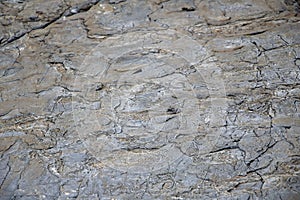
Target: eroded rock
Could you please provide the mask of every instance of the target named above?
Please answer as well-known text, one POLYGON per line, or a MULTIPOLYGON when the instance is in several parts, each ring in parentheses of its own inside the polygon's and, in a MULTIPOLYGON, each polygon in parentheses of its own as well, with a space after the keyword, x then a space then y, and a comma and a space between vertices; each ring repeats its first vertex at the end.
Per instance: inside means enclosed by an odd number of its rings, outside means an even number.
POLYGON ((12 1, 6 0, 0 2, 0 157, 0 199, 235 199, 296 199, 299 195, 299 140, 300 126, 299 75, 300 71, 299 24, 299 2, 294 0, 239 1, 225 0, 218 1, 164 0, 118 0, 12 1))

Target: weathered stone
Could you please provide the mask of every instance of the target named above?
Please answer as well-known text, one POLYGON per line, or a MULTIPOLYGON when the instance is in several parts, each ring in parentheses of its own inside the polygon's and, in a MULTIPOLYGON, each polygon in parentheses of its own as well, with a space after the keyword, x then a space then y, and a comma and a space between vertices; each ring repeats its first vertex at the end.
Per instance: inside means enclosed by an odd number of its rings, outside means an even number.
POLYGON ((293 0, 222 0, 218 1, 168 0, 64 0, 42 1, 5 0, 0 2, 0 193, 0 199, 223 199, 295 199, 299 196, 300 100, 300 46, 299 1, 293 0))

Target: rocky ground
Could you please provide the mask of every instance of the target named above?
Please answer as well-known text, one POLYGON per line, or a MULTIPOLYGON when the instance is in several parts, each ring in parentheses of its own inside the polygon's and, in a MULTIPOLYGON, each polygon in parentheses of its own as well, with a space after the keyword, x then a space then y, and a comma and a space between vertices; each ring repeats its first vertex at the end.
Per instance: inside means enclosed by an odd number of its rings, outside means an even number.
POLYGON ((285 200, 300 199, 300 150, 300 2, 296 0, 220 0, 216 1, 194 0, 50 0, 2 0, 0 7, 0 199, 90 199, 246 199, 281 199, 285 200))

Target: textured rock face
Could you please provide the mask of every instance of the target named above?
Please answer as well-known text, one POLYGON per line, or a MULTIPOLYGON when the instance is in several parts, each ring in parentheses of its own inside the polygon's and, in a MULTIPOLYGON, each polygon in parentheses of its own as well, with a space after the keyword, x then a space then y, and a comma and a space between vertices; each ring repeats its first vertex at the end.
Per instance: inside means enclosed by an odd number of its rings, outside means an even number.
POLYGON ((89 1, 79 0, 27 1, 5 0, 0 3, 0 199, 298 199, 300 195, 299 157, 300 109, 300 20, 299 16, 300 4, 298 0, 226 0, 214 1, 180 0, 151 0, 147 1, 131 0, 89 1))

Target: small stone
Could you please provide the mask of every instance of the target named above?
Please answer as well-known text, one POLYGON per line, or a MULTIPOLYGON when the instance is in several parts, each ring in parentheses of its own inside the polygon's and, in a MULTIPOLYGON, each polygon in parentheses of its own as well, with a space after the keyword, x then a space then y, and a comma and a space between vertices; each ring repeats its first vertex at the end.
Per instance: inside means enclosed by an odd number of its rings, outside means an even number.
POLYGON ((109 13, 114 11, 114 7, 108 4, 99 4, 100 11, 104 13, 109 13))
POLYGON ((99 91, 100 91, 104 88, 104 84, 102 83, 98 83, 100 84, 96 85, 96 89, 94 90, 99 91))
POLYGON ((300 58, 297 58, 295 61, 295 65, 298 66, 300 66, 300 58))

